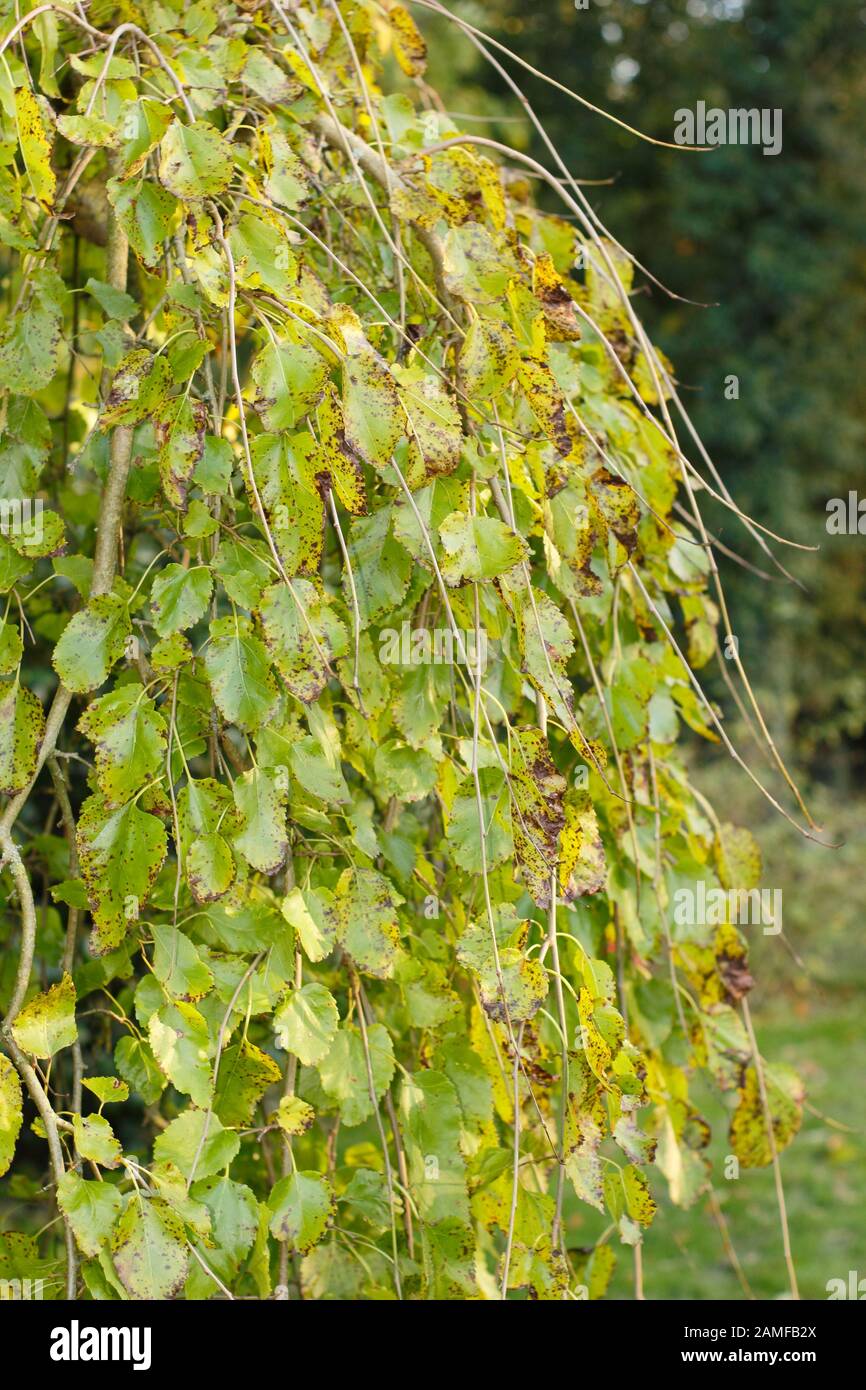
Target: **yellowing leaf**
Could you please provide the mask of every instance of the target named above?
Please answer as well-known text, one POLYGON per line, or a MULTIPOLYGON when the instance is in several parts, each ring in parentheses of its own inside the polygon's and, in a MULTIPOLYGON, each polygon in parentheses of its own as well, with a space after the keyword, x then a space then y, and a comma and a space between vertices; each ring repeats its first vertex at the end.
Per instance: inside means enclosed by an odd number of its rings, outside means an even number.
POLYGON ((52 1057, 55 1052, 74 1043, 78 1035, 75 1019, 76 992, 71 976, 65 973, 60 982, 50 987, 48 991, 38 994, 19 1012, 12 1025, 12 1034, 17 1044, 23 1051, 40 1058, 52 1057))
POLYGON ((33 195, 45 211, 50 211, 53 203, 56 181, 50 161, 52 146, 38 101, 29 87, 23 86, 15 90, 15 116, 21 150, 33 195))

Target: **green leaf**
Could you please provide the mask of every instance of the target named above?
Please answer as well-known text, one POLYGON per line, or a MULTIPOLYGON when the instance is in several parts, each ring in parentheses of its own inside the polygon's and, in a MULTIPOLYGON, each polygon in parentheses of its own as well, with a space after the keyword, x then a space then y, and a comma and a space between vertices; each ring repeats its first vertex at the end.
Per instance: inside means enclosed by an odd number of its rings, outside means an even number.
POLYGON ((477 976, 482 1004, 486 1012, 497 1021, 525 1022, 533 1017, 545 999, 548 991, 547 975, 537 959, 528 957, 525 950, 530 923, 519 918, 511 905, 500 905, 495 910, 495 932, 497 947, 494 953, 493 933, 487 917, 474 922, 460 939, 457 946, 457 958, 477 976))
POLYGON ((471 580, 487 580, 504 573, 527 558, 528 549, 524 540, 497 518, 480 515, 473 517, 461 512, 454 512, 441 523, 439 532, 446 555, 442 568, 443 577, 452 585, 471 580))
POLYGON ((163 1300, 172 1298, 181 1288, 186 1277, 188 1261, 183 1222, 163 1199, 145 1197, 137 1192, 130 1197, 125 1211, 116 1225, 112 1241, 112 1258, 117 1273, 130 1298, 138 1300, 163 1300))
POLYGON ((317 1065, 327 1053, 338 1029, 339 1015, 336 1003, 329 990, 323 984, 311 983, 291 991, 274 1013, 274 1024, 277 1046, 295 1054, 305 1066, 317 1065))
POLYGON ((157 1161, 174 1164, 188 1181, 194 1169, 196 1179, 205 1179, 228 1167, 238 1152, 240 1145, 239 1137, 230 1129, 225 1128, 218 1117, 205 1111, 188 1108, 179 1115, 159 1134, 154 1142, 154 1157, 157 1161))
POLYGON ((331 911, 332 899, 324 896, 322 890, 302 889, 295 887, 282 902, 282 915, 297 933, 304 951, 310 961, 315 962, 323 960, 331 951, 336 943, 336 924, 331 911))
POLYGON ((98 1098, 101 1104, 126 1101, 129 1097, 129 1088, 127 1084, 116 1077, 101 1077, 83 1078, 83 1086, 98 1098))
POLYGON ((107 1119, 99 1115, 91 1115, 84 1117, 78 1114, 73 1114, 73 1125, 76 1148, 81 1157, 108 1168, 118 1167, 123 1151, 107 1119))
POLYGON ((6 1173, 11 1165, 23 1117, 23 1099, 21 1087, 17 1072, 11 1061, 0 1053, 0 1176, 6 1173))
POLYGON ((219 1249, 225 1253, 234 1268, 238 1267, 253 1245, 258 1227, 258 1205, 250 1188, 226 1177, 214 1177, 195 1183, 192 1192, 194 1199, 204 1205, 210 1213, 212 1237, 219 1249))
POLYGON ((175 118, 160 143, 159 179, 166 189, 183 201, 215 196, 225 191, 231 180, 233 169, 231 150, 218 131, 206 122, 198 121, 193 125, 185 125, 175 118))
POLYGON ((255 1110, 268 1088, 282 1080, 282 1073, 272 1058, 246 1039, 227 1048, 221 1056, 213 1109, 225 1125, 246 1126, 252 1122, 255 1110))
POLYGON ((382 359, 367 343, 360 345, 355 353, 344 360, 343 371, 342 408, 346 440, 350 449, 368 463, 382 471, 387 467, 397 445, 405 432, 406 424, 395 380, 382 359))
POLYGON ((271 769, 254 768, 234 781, 233 793, 241 827, 233 838, 233 846, 257 872, 270 874, 276 872, 285 862, 289 844, 286 820, 287 787, 271 769))
POLYGON ((35 273, 30 280, 30 294, 27 307, 10 316, 0 339, 0 378, 7 390, 30 396, 48 386, 58 369, 61 343, 63 286, 54 271, 44 270, 35 273))
MULTIPOLYGON (((368 1073, 361 1033, 350 1025, 343 1025, 337 1032, 327 1053, 317 1065, 321 1085, 329 1099, 339 1106, 342 1123, 349 1127, 362 1124, 373 1112, 368 1073)), ((377 1101, 382 1098, 390 1085, 395 1067, 392 1038, 383 1024, 375 1023, 367 1029, 374 1091, 377 1101)))
POLYGON ((126 181, 111 178, 106 185, 109 200, 133 250, 147 268, 155 268, 160 262, 164 242, 173 233, 183 207, 166 189, 153 182, 145 179, 126 181))
MULTIPOLYGON (((367 627, 384 613, 390 611, 402 601, 409 586, 412 570, 412 557, 390 533, 392 512, 386 505, 368 517, 361 517, 353 521, 348 540, 349 554, 363 627, 367 627)), ((351 591, 347 575, 344 579, 344 592, 349 599, 351 591)))
POLYGON ((166 855, 167 839, 164 827, 156 817, 143 811, 134 802, 114 811, 99 793, 88 798, 82 806, 77 829, 79 861, 94 921, 94 930, 91 947, 95 954, 104 954, 120 944, 148 896, 166 855))
POLYGON ((147 1043, 140 1039, 127 1035, 120 1039, 115 1047, 114 1058, 116 1068, 147 1106, 157 1101, 165 1087, 165 1079, 147 1043))
POLYGON ((45 720, 42 706, 36 695, 21 685, 17 679, 10 685, 0 688, 0 794, 11 795, 28 786, 36 770, 37 756, 44 732, 45 720))
POLYGON ((151 928, 154 944, 153 970, 156 977, 161 982, 172 997, 190 1002, 195 1002, 209 992, 213 985, 213 975, 201 957, 196 947, 186 935, 169 925, 153 924, 151 928))
POLYGON ((216 705, 225 720, 251 732, 266 723, 274 712, 277 700, 277 690, 264 647, 255 635, 248 619, 226 617, 216 620, 210 624, 211 640, 204 654, 204 662, 216 705))
POLYGON ((321 398, 328 375, 327 365, 320 353, 297 335, 290 334, 280 343, 269 342, 255 358, 251 367, 251 375, 257 389, 253 403, 265 429, 272 432, 294 428, 321 398))
POLYGON ((83 1179, 72 1169, 63 1175, 57 1190, 59 1206, 71 1225, 77 1243, 83 1254, 95 1258, 108 1239, 123 1206, 123 1199, 119 1189, 109 1182, 83 1179))
POLYGON ((293 774, 304 789, 323 800, 339 804, 350 800, 349 791, 339 766, 334 766, 323 751, 317 739, 310 736, 301 739, 291 745, 291 765, 293 774))
POLYGON ((129 294, 91 276, 85 284, 85 288, 101 307, 107 318, 123 321, 128 320, 138 312, 139 305, 129 294))
POLYGON ((327 1179, 318 1173, 308 1172, 295 1172, 277 1183, 270 1194, 268 1206, 271 1213, 270 1230, 275 1239, 287 1242, 291 1248, 304 1255, 320 1240, 336 1210, 331 1187, 327 1179))
POLYGON ((333 913, 338 940, 360 971, 378 978, 389 978, 393 973, 400 940, 400 931, 396 908, 401 899, 387 879, 373 869, 345 869, 334 890, 333 913))
POLYGON ((40 1058, 51 1058, 57 1051, 74 1043, 78 1035, 75 1019, 76 991, 71 976, 65 972, 61 981, 42 993, 37 994, 17 1015, 12 1025, 12 1034, 17 1044, 24 1052, 40 1058))
POLYGON ((298 578, 293 581, 291 591, 284 583, 271 586, 260 596, 258 603, 264 636, 277 668, 291 693, 307 705, 317 698, 326 684, 329 664, 346 649, 348 639, 344 625, 336 616, 327 597, 312 582, 298 578))
POLYGON ((157 1062, 164 1073, 177 1089, 190 1096, 196 1105, 204 1107, 208 1105, 212 1095, 212 1065, 210 1059, 213 1051, 206 1020, 191 1003, 178 1002, 164 1005, 148 1019, 148 1033, 151 1047, 157 1062))
POLYGON ((14 97, 15 119, 20 147, 32 194, 45 211, 51 211, 57 179, 51 165, 52 143, 40 103, 27 85, 16 88, 14 97))
POLYGON ((117 688, 92 702, 79 722, 78 728, 96 745, 97 784, 109 805, 116 806, 125 802, 150 780, 164 762, 166 742, 165 721, 139 683, 131 684, 117 688))
POLYGON ((67 689, 75 693, 84 693, 97 688, 107 679, 113 665, 123 656, 126 640, 132 630, 126 602, 118 595, 110 593, 91 598, 85 608, 73 616, 65 628, 54 649, 52 660, 54 667, 67 689))
POLYGON ((187 569, 178 564, 168 564, 154 581, 151 592, 151 598, 154 614, 154 626, 161 637, 192 627, 203 617, 211 597, 212 587, 212 577, 208 566, 200 565, 187 569))

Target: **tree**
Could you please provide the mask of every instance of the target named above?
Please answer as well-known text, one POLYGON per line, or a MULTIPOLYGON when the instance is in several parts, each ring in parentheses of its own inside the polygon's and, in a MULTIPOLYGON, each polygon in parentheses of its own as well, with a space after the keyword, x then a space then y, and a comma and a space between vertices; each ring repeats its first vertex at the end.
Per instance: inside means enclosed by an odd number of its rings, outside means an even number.
MULTIPOLYGON (((0 1238, 5 1264, 45 1262, 70 1296, 197 1299, 292 1289, 310 1298, 602 1297, 620 1245, 635 1249, 656 1213, 652 1167, 686 1206, 707 1189, 706 1128, 689 1095, 697 1071, 737 1094, 729 1143, 742 1165, 772 1164, 799 1127, 803 1087, 790 1071, 762 1062, 750 1021, 746 939, 761 860, 749 834, 719 819, 690 783, 676 745, 681 726, 733 746, 698 680, 724 615, 714 559, 674 427, 674 382, 633 311, 630 260, 612 240, 533 206, 525 159, 461 134, 424 84, 425 40, 401 5, 329 0, 313 7, 162 6, 140 24, 44 5, 4 24, 2 85, 7 310, 0 345, 8 522, 0 549, 6 608, 2 639, 3 1046, 0 1167, 47 1164, 64 1227, 0 1238), (568 1214, 576 1201, 605 1212, 607 1230, 590 1252, 569 1247, 568 1214), (20 1132, 25 1105, 36 1111, 34 1145, 20 1132)), ((801 821, 806 814, 777 755, 780 785, 801 821)), ((577 190, 546 175, 572 213, 577 190)))

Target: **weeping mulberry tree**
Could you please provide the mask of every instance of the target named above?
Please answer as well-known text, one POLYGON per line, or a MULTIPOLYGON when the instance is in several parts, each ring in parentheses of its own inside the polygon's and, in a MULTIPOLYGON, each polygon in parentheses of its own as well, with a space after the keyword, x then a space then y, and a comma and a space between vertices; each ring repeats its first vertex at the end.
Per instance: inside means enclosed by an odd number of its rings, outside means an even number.
MULTIPOLYGON (((674 919, 677 888, 749 890, 760 882, 760 856, 749 833, 720 818, 692 782, 678 739, 720 741, 780 812, 809 835, 814 827, 770 739, 733 645, 738 698, 768 742, 760 774, 736 750, 699 676, 732 631, 699 501, 710 495, 768 564, 779 540, 743 516, 690 427, 669 364, 649 341, 632 304, 633 279, 648 276, 606 230, 549 141, 547 165, 460 129, 425 82, 425 43, 414 16, 391 0, 255 0, 13 7, 5 0, 0 63, 1 446, 0 819, 0 1169, 16 1215, 0 1238, 0 1278, 42 1276, 53 1295, 82 1298, 550 1299, 603 1297, 618 1259, 643 1297, 642 1240, 663 1206, 713 1200, 708 1127, 690 1097, 699 1073, 731 1096, 729 1149, 742 1167, 775 1166, 782 1257, 796 1295, 778 1155, 799 1127, 803 1091, 795 1074, 762 1058, 749 1015, 747 946, 730 907, 713 921, 674 919)), ((466 23, 448 16, 525 104, 520 62, 466 23)))

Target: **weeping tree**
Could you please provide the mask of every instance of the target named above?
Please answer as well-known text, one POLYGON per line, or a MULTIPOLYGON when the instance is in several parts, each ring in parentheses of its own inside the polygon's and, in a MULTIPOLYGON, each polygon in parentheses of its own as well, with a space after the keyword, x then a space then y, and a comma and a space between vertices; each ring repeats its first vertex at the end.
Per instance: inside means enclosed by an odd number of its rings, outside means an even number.
MULTIPOLYGON (((762 1059, 751 1020, 743 900, 760 882, 760 853, 748 832, 719 817, 691 780, 678 735, 720 741, 772 804, 807 836, 815 828, 769 736, 740 661, 699 501, 705 493, 729 510, 761 564, 777 563, 777 538, 741 513, 689 423, 669 364, 648 340, 633 306, 633 277, 647 274, 607 232, 550 141, 548 165, 460 129, 425 82, 425 43, 414 16, 391 0, 266 0, 13 6, 6 0, 0 67, 2 590, 0 761, 2 884, 0 1167, 23 1229, 0 1234, 0 1278, 42 1276, 55 1296, 87 1298, 602 1298, 619 1259, 644 1297, 643 1238, 661 1203, 715 1202, 706 1124, 690 1097, 698 1075, 731 1094, 730 1152, 742 1168, 774 1165, 787 1279, 797 1295, 778 1156, 800 1125, 803 1086, 790 1070, 762 1059), (733 691, 766 745, 758 772, 733 744, 697 673, 726 643, 733 691), (559 198, 559 215, 535 209, 539 180, 559 198), (595 1245, 574 1233, 590 1216, 595 1245)), ((536 122, 518 58, 451 16, 536 122)))

